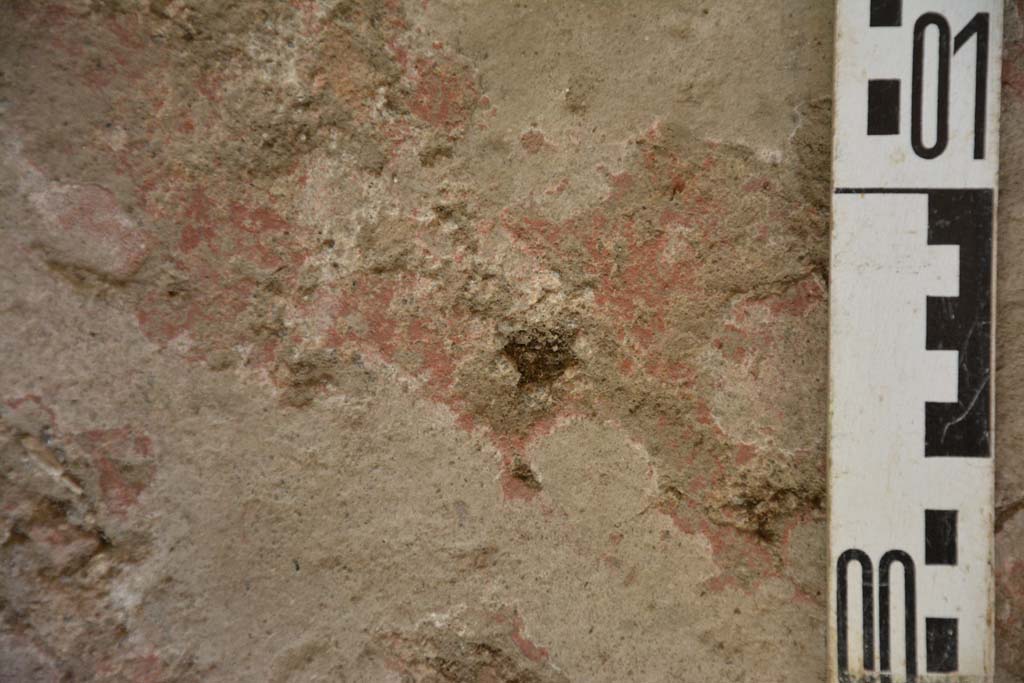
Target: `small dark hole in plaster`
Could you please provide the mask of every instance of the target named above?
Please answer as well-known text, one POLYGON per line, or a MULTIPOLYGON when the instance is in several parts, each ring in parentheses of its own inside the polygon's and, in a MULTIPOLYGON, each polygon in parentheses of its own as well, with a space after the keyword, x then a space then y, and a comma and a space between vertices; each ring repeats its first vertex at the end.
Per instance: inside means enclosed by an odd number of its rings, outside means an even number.
POLYGON ((572 343, 575 336, 575 331, 559 330, 523 330, 513 334, 503 348, 504 354, 512 361, 520 375, 517 386, 552 382, 563 374, 567 368, 578 361, 572 350, 572 343))

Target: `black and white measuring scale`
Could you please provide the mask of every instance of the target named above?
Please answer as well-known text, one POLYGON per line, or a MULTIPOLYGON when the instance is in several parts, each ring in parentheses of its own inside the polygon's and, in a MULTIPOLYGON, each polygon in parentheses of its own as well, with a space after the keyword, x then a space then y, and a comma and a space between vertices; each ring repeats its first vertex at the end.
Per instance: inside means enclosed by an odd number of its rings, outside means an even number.
POLYGON ((1002 0, 837 0, 836 31, 830 358, 830 681, 991 682, 994 672, 993 601, 993 310, 1002 0))

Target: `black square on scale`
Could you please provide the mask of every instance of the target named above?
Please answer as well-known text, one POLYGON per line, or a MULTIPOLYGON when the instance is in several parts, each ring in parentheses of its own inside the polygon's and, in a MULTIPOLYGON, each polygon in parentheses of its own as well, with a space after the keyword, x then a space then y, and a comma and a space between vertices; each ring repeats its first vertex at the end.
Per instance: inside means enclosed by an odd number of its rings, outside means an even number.
POLYGON ((901 25, 902 4, 902 0, 871 0, 870 11, 870 27, 897 27, 901 25))
POLYGON ((928 673, 950 673, 958 670, 958 621, 954 618, 926 618, 926 665, 928 673))
POLYGON ((925 509, 925 564, 930 565, 957 565, 957 510, 943 510, 925 509))
POLYGON ((900 104, 900 81, 896 79, 873 79, 868 81, 868 111, 867 131, 868 135, 895 135, 899 133, 900 104))

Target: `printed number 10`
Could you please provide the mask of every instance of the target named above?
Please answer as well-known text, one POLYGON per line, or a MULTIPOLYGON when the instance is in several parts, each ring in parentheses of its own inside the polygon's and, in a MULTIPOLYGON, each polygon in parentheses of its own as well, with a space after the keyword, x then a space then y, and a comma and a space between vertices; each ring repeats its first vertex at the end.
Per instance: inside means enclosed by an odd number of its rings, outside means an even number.
MULTIPOLYGON (((944 152, 948 142, 950 62, 950 27, 944 16, 933 11, 922 15, 917 21, 914 28, 911 117, 911 141, 914 152, 919 156, 926 159, 936 158, 944 152), (922 103, 924 48, 925 31, 930 26, 935 26, 938 31, 938 79, 936 117, 937 115, 935 143, 929 146, 922 141, 922 103)), ((977 13, 955 37, 953 43, 953 53, 958 52, 972 37, 976 36, 976 56, 974 124, 974 159, 984 159, 985 135, 987 68, 989 36, 989 13, 977 13)))

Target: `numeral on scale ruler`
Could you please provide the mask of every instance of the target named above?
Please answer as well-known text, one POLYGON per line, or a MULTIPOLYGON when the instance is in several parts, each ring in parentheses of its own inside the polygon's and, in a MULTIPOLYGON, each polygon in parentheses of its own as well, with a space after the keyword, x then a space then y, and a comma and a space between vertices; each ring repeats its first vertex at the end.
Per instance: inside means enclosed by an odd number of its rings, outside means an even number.
POLYGON ((835 683, 862 681, 991 681, 993 673, 992 575, 993 457, 993 282, 1002 0, 837 0, 831 288, 830 401, 830 679, 835 683))

